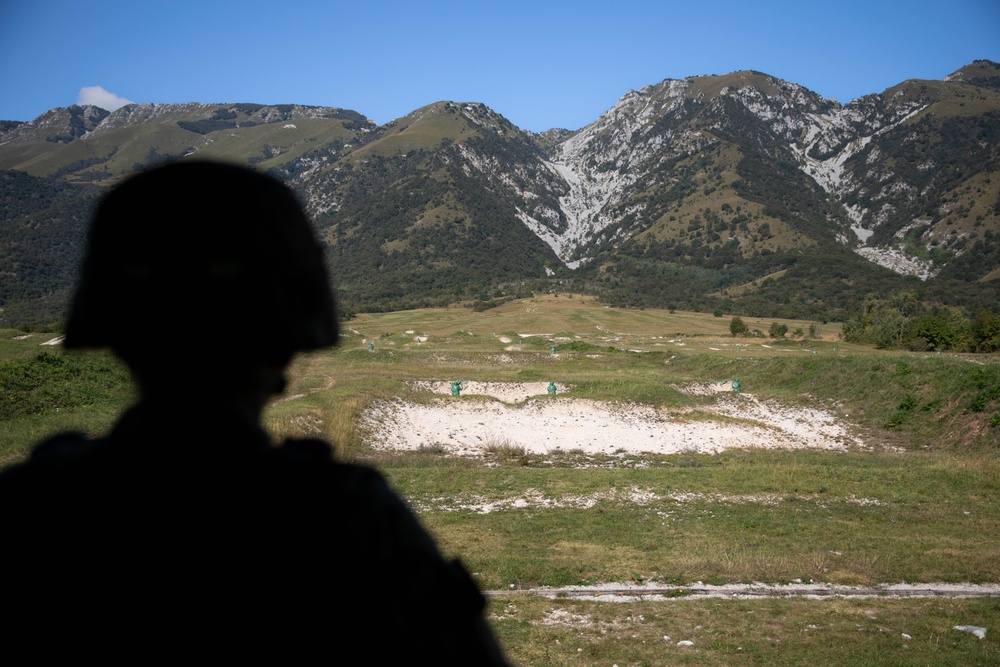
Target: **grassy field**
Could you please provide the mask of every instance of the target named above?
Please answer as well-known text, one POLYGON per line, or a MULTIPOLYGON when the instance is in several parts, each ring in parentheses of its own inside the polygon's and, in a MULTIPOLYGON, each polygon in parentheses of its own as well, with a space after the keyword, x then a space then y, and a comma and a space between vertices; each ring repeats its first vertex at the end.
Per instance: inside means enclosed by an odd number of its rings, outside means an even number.
MULTIPOLYGON (((674 599, 618 602, 537 597, 518 591, 541 586, 656 582, 664 585, 813 582, 865 586, 883 583, 1000 583, 1000 357, 891 353, 844 344, 839 325, 781 320, 790 332, 814 330, 818 337, 731 338, 728 316, 605 308, 587 297, 550 296, 514 301, 480 313, 462 307, 359 316, 346 324, 341 346, 295 360, 288 392, 266 412, 266 424, 276 437, 307 434, 328 437, 343 458, 376 465, 415 509, 448 554, 461 557, 485 589, 506 592, 491 599, 489 617, 509 654, 519 665, 829 665, 1000 664, 1000 599, 674 599), (714 399, 677 389, 737 377, 753 396, 793 405, 823 407, 869 445, 852 451, 735 450, 716 455, 697 454, 601 456, 569 451, 538 455, 497 445, 480 458, 456 458, 435 447, 405 453, 374 450, 359 417, 372 401, 402 396, 417 403, 435 399, 408 386, 415 380, 565 383, 576 398, 697 411, 714 399), (988 627, 985 640, 951 629, 957 624, 988 627)), ((39 338, 14 341, 10 331, 0 344, 7 402, 0 453, 4 464, 19 459, 40 435, 69 425, 95 433, 107 427, 132 394, 108 358, 56 371, 36 360, 39 338), (8 398, 12 391, 24 395, 39 366, 48 374, 45 393, 32 400, 8 398), (99 370, 108 381, 74 393, 58 388, 99 370)), ((751 330, 768 331, 772 321, 743 318, 751 330)))

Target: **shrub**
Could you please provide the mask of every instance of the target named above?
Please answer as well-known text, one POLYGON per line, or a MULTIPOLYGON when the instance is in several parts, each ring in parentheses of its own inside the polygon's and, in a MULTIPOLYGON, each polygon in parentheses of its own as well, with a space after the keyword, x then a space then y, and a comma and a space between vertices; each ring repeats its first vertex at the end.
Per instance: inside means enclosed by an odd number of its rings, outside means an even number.
POLYGON ((736 336, 744 337, 749 334, 749 328, 740 317, 732 317, 730 324, 730 331, 733 337, 738 337, 736 336))

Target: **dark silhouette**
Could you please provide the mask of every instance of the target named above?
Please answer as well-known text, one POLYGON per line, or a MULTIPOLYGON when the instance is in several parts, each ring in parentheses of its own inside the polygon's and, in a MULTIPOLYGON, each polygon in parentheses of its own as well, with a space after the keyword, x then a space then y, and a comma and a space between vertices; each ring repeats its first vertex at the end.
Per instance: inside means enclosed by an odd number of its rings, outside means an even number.
POLYGON ((484 598, 460 564, 443 559, 429 535, 378 473, 366 467, 335 462, 327 442, 295 439, 274 447, 259 422, 266 401, 284 388, 283 371, 295 353, 334 345, 339 331, 322 251, 294 194, 276 180, 240 167, 204 162, 177 162, 134 176, 110 192, 101 202, 91 228, 79 287, 71 306, 65 343, 68 348, 110 347, 131 367, 141 396, 105 438, 89 439, 78 433, 61 434, 36 447, 29 460, 0 474, 4 576, 0 597, 12 622, 4 636, 7 648, 29 643, 34 658, 59 654, 147 660, 155 656, 340 661, 362 664, 506 665, 483 616, 484 598))

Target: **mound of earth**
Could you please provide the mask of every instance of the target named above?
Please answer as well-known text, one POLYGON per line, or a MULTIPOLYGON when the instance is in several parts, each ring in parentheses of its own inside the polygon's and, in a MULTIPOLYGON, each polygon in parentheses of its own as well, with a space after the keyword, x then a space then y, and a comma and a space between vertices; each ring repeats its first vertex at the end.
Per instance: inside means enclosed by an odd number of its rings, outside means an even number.
MULTIPOLYGON (((460 392, 461 396, 487 396, 495 398, 506 403, 519 403, 535 396, 547 396, 550 382, 491 382, 463 381, 460 392)), ((425 381, 409 383, 411 387, 419 391, 426 391, 439 394, 451 395, 451 382, 429 382, 425 381)), ((570 387, 561 383, 553 383, 555 387, 557 395, 569 391, 570 387)))

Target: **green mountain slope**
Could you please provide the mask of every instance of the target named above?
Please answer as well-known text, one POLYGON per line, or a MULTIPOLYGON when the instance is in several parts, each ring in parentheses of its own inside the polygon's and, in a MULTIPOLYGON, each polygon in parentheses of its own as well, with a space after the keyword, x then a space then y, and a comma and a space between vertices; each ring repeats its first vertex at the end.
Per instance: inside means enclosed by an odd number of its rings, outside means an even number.
POLYGON ((380 127, 357 112, 329 107, 245 104, 129 105, 112 113, 93 107, 56 108, 27 123, 0 123, 0 172, 4 179, 0 301, 4 322, 57 322, 72 282, 84 223, 97 193, 135 171, 167 160, 211 157, 251 165, 288 182, 301 196, 325 245, 346 310, 380 310, 496 298, 530 289, 580 289, 621 305, 682 307, 770 316, 843 319, 858 309, 869 292, 912 291, 924 304, 973 312, 1000 302, 1000 64, 977 60, 941 81, 911 80, 842 105, 794 84, 752 70, 664 81, 628 93, 592 123, 575 131, 525 132, 482 103, 436 102, 380 127))

